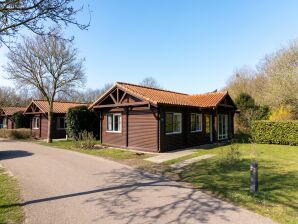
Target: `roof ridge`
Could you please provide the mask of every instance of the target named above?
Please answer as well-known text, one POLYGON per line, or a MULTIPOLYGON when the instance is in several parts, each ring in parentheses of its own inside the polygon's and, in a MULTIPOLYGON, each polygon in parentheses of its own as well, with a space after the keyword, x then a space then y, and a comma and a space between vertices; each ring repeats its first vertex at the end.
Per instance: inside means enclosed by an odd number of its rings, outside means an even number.
POLYGON ((159 88, 151 87, 146 86, 137 84, 122 82, 118 82, 117 80, 116 84, 121 84, 119 85, 123 84, 126 85, 130 85, 143 88, 151 89, 160 91, 174 93, 184 95, 189 96, 189 94, 179 92, 167 90, 159 88))
POLYGON ((219 91, 215 92, 211 92, 203 93, 193 94, 189 96, 193 96, 206 95, 211 94, 211 95, 219 93, 227 94, 229 92, 227 91, 219 91))

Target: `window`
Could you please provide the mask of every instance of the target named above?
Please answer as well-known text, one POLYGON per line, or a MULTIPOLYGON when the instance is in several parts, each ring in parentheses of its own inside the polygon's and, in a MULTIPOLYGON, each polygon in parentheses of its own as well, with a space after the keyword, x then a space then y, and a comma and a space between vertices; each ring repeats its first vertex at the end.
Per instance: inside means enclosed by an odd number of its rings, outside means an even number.
POLYGON ((33 129, 39 129, 40 127, 40 118, 38 117, 33 117, 33 129))
POLYGON ((219 114, 218 117, 218 139, 220 140, 229 138, 228 137, 228 115, 219 114))
POLYGON ((180 113, 166 113, 166 134, 170 134, 181 133, 182 131, 182 114, 180 113))
POLYGON ((3 119, 3 128, 7 128, 7 118, 5 116, 3 119))
POLYGON ((121 114, 117 114, 111 113, 112 114, 107 114, 107 132, 119 132, 117 133, 121 132, 121 114))
POLYGON ((65 117, 58 117, 57 120, 57 127, 56 125, 57 129, 66 129, 66 126, 65 117))
POLYGON ((205 114, 205 122, 206 126, 205 129, 206 134, 210 134, 210 124, 211 126, 210 119, 210 115, 209 114, 205 114))
POLYGON ((191 132, 201 132, 202 130, 202 114, 194 113, 192 113, 191 116, 191 132))

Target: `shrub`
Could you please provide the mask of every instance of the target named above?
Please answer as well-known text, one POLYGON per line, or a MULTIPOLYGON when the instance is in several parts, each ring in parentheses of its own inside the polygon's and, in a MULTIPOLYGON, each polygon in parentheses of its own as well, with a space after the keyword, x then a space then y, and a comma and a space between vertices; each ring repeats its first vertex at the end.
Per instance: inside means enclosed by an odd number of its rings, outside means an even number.
POLYGON ((280 107, 273 111, 269 117, 269 120, 274 121, 288 120, 292 120, 293 116, 291 107, 289 106, 285 107, 287 106, 280 106, 280 107))
POLYGON ((235 115, 235 130, 246 134, 250 134, 251 130, 251 122, 254 120, 263 120, 268 119, 270 111, 269 107, 267 106, 262 106, 255 104, 254 100, 250 95, 245 93, 241 93, 236 99, 235 102, 237 106, 240 110, 240 114, 235 115))
POLYGON ((84 131, 91 132, 93 133, 94 137, 99 137, 99 127, 100 121, 99 116, 95 113, 88 110, 88 107, 84 106, 77 106, 79 107, 70 108, 66 116, 67 130, 67 134, 71 137, 75 139, 77 139, 80 133, 84 131))
POLYGON ((96 143, 96 139, 94 137, 92 132, 82 131, 84 132, 79 133, 76 139, 74 144, 76 148, 87 149, 92 149, 94 148, 96 143))
POLYGON ((253 140, 257 143, 277 144, 290 145, 298 145, 298 120, 294 120, 290 121, 253 121, 252 126, 252 136, 253 140))
POLYGON ((16 128, 16 129, 29 127, 29 118, 26 116, 21 112, 17 112, 12 115, 12 118, 14 122, 14 128, 16 128))
POLYGON ((229 147, 227 151, 226 152, 222 151, 221 154, 221 159, 219 161, 220 165, 224 166, 228 166, 233 165, 237 163, 241 160, 241 152, 239 150, 239 145, 235 143, 232 143, 229 147))
POLYGON ((19 129, 0 129, 0 137, 2 138, 19 139, 28 139, 32 137, 32 133, 31 129, 26 129, 23 128, 19 129))

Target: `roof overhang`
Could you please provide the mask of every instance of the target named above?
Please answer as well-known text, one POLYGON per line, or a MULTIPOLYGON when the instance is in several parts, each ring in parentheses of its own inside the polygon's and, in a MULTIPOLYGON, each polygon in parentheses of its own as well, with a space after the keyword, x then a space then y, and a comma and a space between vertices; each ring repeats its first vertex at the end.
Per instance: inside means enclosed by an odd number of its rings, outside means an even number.
POLYGON ((26 109, 23 113, 24 114, 29 114, 27 115, 32 114, 43 114, 41 113, 45 114, 47 113, 43 111, 34 101, 35 100, 32 100, 28 107, 26 109), (27 112, 29 109, 33 104, 41 111, 35 112, 27 112))

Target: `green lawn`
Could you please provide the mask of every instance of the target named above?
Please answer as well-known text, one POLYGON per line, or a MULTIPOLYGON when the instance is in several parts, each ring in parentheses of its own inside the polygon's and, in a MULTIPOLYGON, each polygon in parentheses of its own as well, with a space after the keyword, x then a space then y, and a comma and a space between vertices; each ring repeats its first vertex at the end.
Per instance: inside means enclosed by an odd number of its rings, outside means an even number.
MULTIPOLYGON (((200 149, 192 155, 178 159, 179 161, 199 155, 208 154, 218 154, 215 157, 195 163, 184 168, 179 175, 181 180, 191 183, 198 187, 212 192, 218 196, 227 199, 235 204, 239 205, 269 217, 281 223, 298 223, 298 146, 264 145, 255 145, 254 151, 251 144, 241 144, 239 149, 242 155, 240 161, 233 165, 223 165, 220 163, 222 156, 230 146, 224 146, 207 150, 200 149), (259 162, 259 192, 255 194, 249 193, 249 166, 253 158, 259 162)), ((171 161, 166 164, 170 164, 176 161, 171 161)))
POLYGON ((53 147, 65 149, 79 152, 91 155, 98 156, 102 157, 121 162, 126 164, 138 166, 138 162, 143 162, 143 158, 144 159, 153 155, 141 153, 137 153, 132 151, 117 149, 110 148, 106 149, 92 149, 88 150, 80 149, 75 147, 73 141, 69 140, 65 141, 55 141, 52 143, 40 142, 40 144, 53 147))
POLYGON ((22 209, 18 204, 20 201, 19 192, 19 188, 16 180, 12 177, 6 174, 4 168, 0 168, 0 223, 2 224, 6 223, 11 224, 22 223, 22 222, 24 218, 24 214, 22 209))

